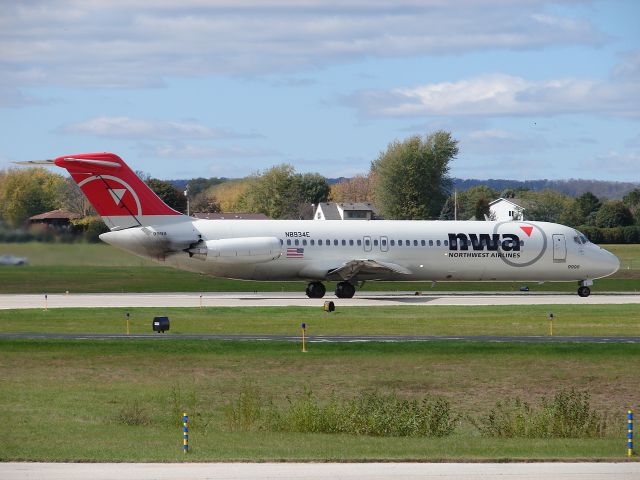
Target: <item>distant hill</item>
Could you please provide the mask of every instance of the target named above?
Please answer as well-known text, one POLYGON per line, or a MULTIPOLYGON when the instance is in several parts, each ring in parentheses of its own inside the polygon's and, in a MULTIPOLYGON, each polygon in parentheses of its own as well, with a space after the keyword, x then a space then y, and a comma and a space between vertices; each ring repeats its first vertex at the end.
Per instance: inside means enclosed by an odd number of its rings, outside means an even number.
POLYGON ((476 180, 478 179, 458 179, 453 179, 455 188, 461 192, 477 185, 486 185, 498 191, 499 192, 509 188, 525 188, 536 191, 547 189, 551 189, 576 197, 588 191, 600 198, 613 199, 621 199, 625 194, 634 189, 640 187, 640 183, 591 180, 574 179, 562 180, 536 180, 524 181, 500 179, 476 180))

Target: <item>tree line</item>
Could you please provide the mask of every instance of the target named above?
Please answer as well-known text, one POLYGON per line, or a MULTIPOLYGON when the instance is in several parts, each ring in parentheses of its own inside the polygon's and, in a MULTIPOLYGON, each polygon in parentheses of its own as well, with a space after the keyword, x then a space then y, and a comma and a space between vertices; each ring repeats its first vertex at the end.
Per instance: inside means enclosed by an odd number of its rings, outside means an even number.
MULTIPOLYGON (((518 182, 515 187, 499 191, 486 185, 477 185, 454 194, 450 166, 459 153, 458 141, 448 132, 440 130, 423 136, 416 135, 392 142, 371 163, 369 172, 330 185, 325 177, 317 173, 300 173, 290 164, 280 164, 242 179, 196 178, 187 181, 186 188, 191 212, 235 212, 262 213, 273 219, 312 218, 313 206, 325 201, 346 202, 373 202, 380 216, 387 219, 473 219, 481 221, 490 218, 489 202, 499 197, 512 199, 525 208, 525 220, 554 222, 589 230, 592 236, 604 236, 592 229, 627 229, 625 234, 613 235, 617 239, 640 238, 640 188, 633 189, 620 200, 606 200, 588 192, 576 197, 550 189, 539 191, 530 190, 518 182)), ((20 228, 30 216, 59 208, 78 214, 83 218, 74 222, 79 230, 93 234, 104 227, 88 202, 73 180, 43 168, 11 169, 0 172, 0 222, 10 228, 20 228)), ((187 198, 184 192, 171 183, 136 172, 168 205, 181 212, 187 212, 187 198)))

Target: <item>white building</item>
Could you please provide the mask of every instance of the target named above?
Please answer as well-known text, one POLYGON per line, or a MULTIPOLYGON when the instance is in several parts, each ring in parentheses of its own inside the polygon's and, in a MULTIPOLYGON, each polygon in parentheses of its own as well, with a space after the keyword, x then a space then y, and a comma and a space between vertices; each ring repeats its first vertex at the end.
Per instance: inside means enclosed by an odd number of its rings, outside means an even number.
POLYGON ((333 203, 326 202, 318 204, 318 205, 314 214, 314 220, 373 220, 376 216, 376 211, 372 203, 333 203))
POLYGON ((515 203, 516 199, 511 199, 499 198, 489 203, 490 213, 490 219, 497 221, 524 221, 524 212, 525 208, 515 203))

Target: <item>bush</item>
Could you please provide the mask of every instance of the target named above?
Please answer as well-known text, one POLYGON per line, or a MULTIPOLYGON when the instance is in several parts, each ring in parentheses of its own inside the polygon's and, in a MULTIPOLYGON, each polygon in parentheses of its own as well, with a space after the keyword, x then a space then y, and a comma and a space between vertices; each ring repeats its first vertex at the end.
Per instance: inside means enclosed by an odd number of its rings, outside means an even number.
POLYGON ((138 401, 134 400, 131 404, 127 405, 121 409, 117 417, 118 421, 123 424, 131 426, 142 426, 151 424, 151 420, 145 409, 141 407, 138 401))
POLYGON ((451 412, 449 403, 446 399, 425 397, 420 400, 407 400, 398 398, 395 394, 383 395, 376 393, 365 393, 344 401, 338 400, 335 396, 325 403, 321 403, 310 390, 305 390, 301 397, 295 399, 287 398, 288 403, 285 408, 278 408, 271 402, 266 402, 261 399, 258 391, 253 387, 244 387, 237 400, 225 406, 225 416, 228 428, 233 431, 245 431, 255 429, 307 433, 343 433, 355 435, 381 436, 440 437, 452 434, 460 418, 451 412))
POLYGON ((593 243, 600 244, 625 244, 640 243, 640 226, 632 226, 608 228, 601 228, 590 226, 582 226, 577 228, 584 233, 593 243))
POLYGON ((488 437, 503 437, 510 438, 517 437, 540 438, 583 438, 604 437, 607 429, 606 416, 592 409, 590 405, 590 396, 585 392, 578 392, 573 389, 557 393, 552 402, 543 397, 540 408, 536 409, 517 398, 503 402, 497 402, 495 408, 491 410, 489 414, 478 419, 469 418, 470 422, 477 428, 481 435, 488 437))

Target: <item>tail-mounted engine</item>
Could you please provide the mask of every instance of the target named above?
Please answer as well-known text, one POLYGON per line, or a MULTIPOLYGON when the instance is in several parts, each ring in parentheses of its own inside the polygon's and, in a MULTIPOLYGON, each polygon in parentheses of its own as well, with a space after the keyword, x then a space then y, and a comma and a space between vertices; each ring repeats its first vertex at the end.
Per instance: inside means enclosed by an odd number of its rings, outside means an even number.
POLYGON ((221 263, 262 263, 274 260, 281 256, 281 247, 280 240, 275 237, 245 237, 241 238, 231 238, 205 241, 203 240, 191 245, 186 251, 190 257, 205 261, 211 261, 221 263))

